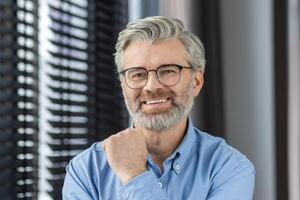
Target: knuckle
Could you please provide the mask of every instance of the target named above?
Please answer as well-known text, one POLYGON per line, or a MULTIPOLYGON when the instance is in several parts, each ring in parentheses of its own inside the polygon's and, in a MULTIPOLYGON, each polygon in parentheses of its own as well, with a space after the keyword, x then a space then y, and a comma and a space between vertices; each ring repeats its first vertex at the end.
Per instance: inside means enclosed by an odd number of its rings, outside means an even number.
POLYGON ((105 146, 110 146, 116 141, 116 137, 117 136, 113 135, 111 136, 105 140, 105 146))

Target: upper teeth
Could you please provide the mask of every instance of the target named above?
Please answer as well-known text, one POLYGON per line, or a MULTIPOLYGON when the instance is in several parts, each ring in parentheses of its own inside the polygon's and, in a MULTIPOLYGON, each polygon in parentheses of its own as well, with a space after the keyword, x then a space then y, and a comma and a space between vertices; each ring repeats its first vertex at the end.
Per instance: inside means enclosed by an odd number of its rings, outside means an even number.
POLYGON ((146 101, 146 104, 150 104, 163 103, 167 101, 167 99, 163 99, 161 100, 156 100, 150 101, 146 101))

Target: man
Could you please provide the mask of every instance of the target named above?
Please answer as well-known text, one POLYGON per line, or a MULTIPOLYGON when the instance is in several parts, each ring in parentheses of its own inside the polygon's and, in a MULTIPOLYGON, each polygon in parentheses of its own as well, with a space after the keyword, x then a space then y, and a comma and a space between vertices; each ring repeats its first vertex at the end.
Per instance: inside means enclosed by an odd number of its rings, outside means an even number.
POLYGON ((68 166, 63 191, 63 199, 102 200, 120 200, 124 199, 139 200, 251 200, 253 196, 255 168, 248 159, 236 150, 225 143, 223 139, 215 137, 200 131, 192 125, 192 120, 188 116, 193 104, 194 98, 200 93, 204 80, 203 76, 205 64, 204 49, 200 40, 193 34, 183 29, 182 23, 178 20, 159 16, 146 18, 128 24, 127 28, 120 33, 116 47, 115 61, 118 68, 123 93, 128 110, 133 120, 132 127, 113 135, 102 142, 96 143, 73 159, 68 166))

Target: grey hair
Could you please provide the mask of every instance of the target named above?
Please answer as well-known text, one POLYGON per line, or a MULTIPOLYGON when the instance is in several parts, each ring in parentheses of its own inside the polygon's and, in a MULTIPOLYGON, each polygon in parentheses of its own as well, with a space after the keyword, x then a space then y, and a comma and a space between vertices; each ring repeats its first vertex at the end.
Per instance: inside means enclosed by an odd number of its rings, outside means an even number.
POLYGON ((172 39, 179 39, 185 47, 187 55, 188 62, 192 68, 200 70, 204 73, 205 67, 205 52, 203 44, 197 36, 191 32, 184 29, 184 25, 180 20, 176 19, 172 19, 167 17, 161 16, 152 16, 154 17, 149 17, 128 23, 127 27, 119 33, 119 35, 116 46, 115 59, 115 63, 119 70, 121 67, 122 57, 124 52, 130 43, 137 41, 149 41, 153 43, 155 42, 172 39))

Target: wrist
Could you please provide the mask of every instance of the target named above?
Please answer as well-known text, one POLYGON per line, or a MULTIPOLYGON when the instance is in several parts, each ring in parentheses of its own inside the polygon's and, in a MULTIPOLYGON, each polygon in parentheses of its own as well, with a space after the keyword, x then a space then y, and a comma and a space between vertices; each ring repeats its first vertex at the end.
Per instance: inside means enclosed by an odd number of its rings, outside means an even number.
POLYGON ((143 167, 138 169, 132 170, 129 172, 128 172, 121 176, 119 178, 122 184, 126 184, 131 180, 137 176, 147 171, 148 169, 145 167, 143 167))

